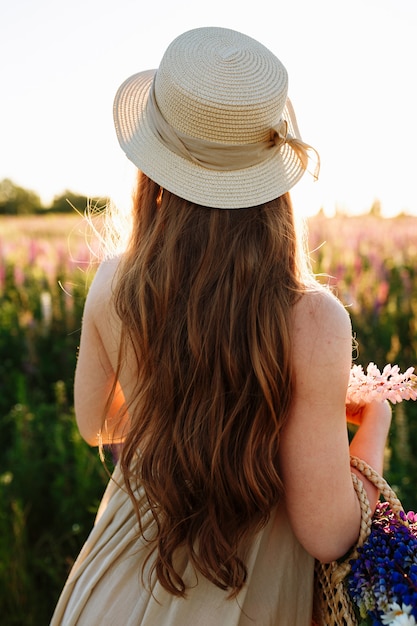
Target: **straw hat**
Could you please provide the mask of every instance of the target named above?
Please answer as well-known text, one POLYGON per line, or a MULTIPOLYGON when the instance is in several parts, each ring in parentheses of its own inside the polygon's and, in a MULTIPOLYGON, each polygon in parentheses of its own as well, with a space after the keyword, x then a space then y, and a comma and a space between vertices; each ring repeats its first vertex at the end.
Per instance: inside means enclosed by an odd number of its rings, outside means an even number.
POLYGON ((169 191, 191 202, 214 208, 241 208, 259 205, 285 193, 301 178, 307 166, 309 146, 301 141, 293 109, 287 97, 288 77, 285 67, 269 50, 252 38, 232 30, 214 27, 193 29, 177 37, 166 50, 158 69, 137 73, 126 80, 118 90, 114 103, 114 122, 119 143, 129 159, 150 178, 169 191))

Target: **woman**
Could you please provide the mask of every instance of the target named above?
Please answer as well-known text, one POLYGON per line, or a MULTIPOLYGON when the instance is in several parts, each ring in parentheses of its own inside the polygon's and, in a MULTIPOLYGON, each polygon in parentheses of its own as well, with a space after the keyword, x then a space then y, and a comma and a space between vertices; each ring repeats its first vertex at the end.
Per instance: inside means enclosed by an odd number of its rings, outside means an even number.
MULTIPOLYGON (((258 42, 235 31, 204 27, 182 34, 169 46, 157 71, 142 72, 128 79, 117 92, 114 108, 116 130, 122 149, 139 170, 130 241, 124 254, 101 264, 87 297, 75 385, 75 408, 80 433, 90 445, 122 443, 121 458, 101 504, 95 526, 72 570, 51 624, 190 625, 311 625, 314 558, 328 562, 343 556, 358 538, 361 512, 351 480, 349 454, 358 455, 380 471, 391 417, 388 405, 345 406, 352 355, 352 333, 348 315, 336 298, 313 281, 297 238, 289 191, 308 167, 310 147, 301 140, 287 92, 288 74, 278 59, 258 42), (349 448, 345 419, 360 425, 349 448)), ((378 495, 371 484, 364 484, 372 507, 378 495)))

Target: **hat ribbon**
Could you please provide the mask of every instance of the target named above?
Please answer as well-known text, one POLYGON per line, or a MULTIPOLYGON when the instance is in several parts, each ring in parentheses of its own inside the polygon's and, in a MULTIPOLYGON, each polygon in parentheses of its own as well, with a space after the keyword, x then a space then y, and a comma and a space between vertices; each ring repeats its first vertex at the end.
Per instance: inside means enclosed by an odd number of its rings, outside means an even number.
POLYGON ((313 176, 317 180, 320 162, 318 153, 313 147, 288 132, 288 122, 282 119, 270 130, 270 136, 267 140, 254 143, 242 144, 225 144, 189 136, 173 128, 164 117, 157 103, 154 88, 154 83, 152 83, 147 102, 146 115, 151 130, 168 149, 178 155, 207 169, 223 171, 231 171, 244 169, 261 163, 272 156, 272 150, 279 151, 287 143, 297 155, 303 169, 307 170, 309 158, 308 151, 313 150, 317 158, 315 170, 313 176))

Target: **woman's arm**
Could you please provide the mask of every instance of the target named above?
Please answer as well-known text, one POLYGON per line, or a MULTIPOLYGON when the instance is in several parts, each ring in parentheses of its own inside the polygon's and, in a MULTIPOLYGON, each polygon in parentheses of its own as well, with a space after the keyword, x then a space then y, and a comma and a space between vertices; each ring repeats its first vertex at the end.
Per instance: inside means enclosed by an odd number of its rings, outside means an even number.
MULTIPOLYGON (((383 402, 374 401, 361 406, 353 405, 347 405, 347 420, 360 426, 352 440, 350 447, 350 453, 355 456, 364 460, 382 476, 383 471, 385 443, 387 439, 391 423, 392 412, 391 407, 387 401, 383 402)), ((371 483, 359 472, 352 467, 352 471, 356 473, 365 486, 372 511, 374 510, 379 496, 377 488, 371 483)))
POLYGON ((118 340, 120 333, 120 324, 112 304, 112 283, 117 266, 116 259, 102 263, 95 276, 86 299, 83 318, 79 353, 75 375, 74 398, 77 425, 83 438, 91 445, 98 445, 100 432, 102 443, 117 442, 123 438, 123 430, 128 419, 125 410, 125 398, 119 381, 114 379, 118 353, 118 340), (114 386, 114 392, 110 406, 107 401, 114 386))
MULTIPOLYGON (((294 531, 302 544, 316 558, 325 562, 340 558, 357 540, 360 523, 360 507, 351 481, 350 454, 346 422, 346 394, 352 359, 352 336, 350 320, 342 305, 329 294, 325 293, 306 294, 296 306, 294 325, 294 361, 296 381, 293 407, 283 432, 281 447, 282 470, 287 508, 294 531)), ((385 424, 378 437, 372 439, 368 436, 380 416, 380 410, 376 407, 375 416, 366 428, 368 435, 359 439, 363 444, 360 449, 363 459, 382 458, 387 433, 385 424)), ((374 499, 375 489, 365 484, 370 496, 374 499)), ((352 453, 358 452, 358 448, 353 448, 352 453)), ((368 422, 366 417, 363 426, 368 422)))

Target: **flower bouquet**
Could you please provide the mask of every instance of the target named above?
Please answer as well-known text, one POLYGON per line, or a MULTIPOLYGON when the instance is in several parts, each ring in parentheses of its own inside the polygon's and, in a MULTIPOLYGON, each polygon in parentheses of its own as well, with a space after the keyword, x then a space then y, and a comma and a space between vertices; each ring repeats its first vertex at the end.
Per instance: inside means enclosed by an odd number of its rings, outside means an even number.
MULTIPOLYGON (((351 465, 376 486, 386 502, 379 502, 373 515, 362 482, 352 473, 353 483, 361 505, 362 515, 360 535, 356 547, 345 561, 326 564, 315 562, 315 592, 314 625, 322 626, 417 626, 417 515, 411 512, 406 515, 394 491, 383 478, 361 459, 351 457, 351 465)), ((346 401, 359 404, 374 401, 389 401, 394 404, 406 400, 417 400, 417 378, 412 367, 401 373, 398 366, 386 365, 382 372, 371 362, 365 372, 361 366, 354 365, 351 371, 346 401)))
MULTIPOLYGON (((356 557, 350 561, 351 570, 346 580, 348 592, 358 610, 363 625, 380 626, 417 626, 417 516, 412 512, 405 514, 401 507, 396 509, 388 502, 379 502, 373 516, 370 534, 362 546, 358 548, 356 557)), ((406 400, 417 400, 417 377, 412 366, 402 374, 398 366, 387 365, 381 372, 374 363, 370 363, 365 372, 362 367, 356 365, 352 367, 348 389, 347 400, 354 402, 364 402, 389 400, 393 404, 406 400)))
POLYGON ((363 624, 375 626, 416 626, 417 622, 417 516, 411 512, 406 515, 401 511, 398 515, 393 512, 387 502, 379 502, 373 517, 370 535, 362 546, 358 548, 356 558, 350 562, 351 570, 346 582, 349 595, 358 609, 363 624))

